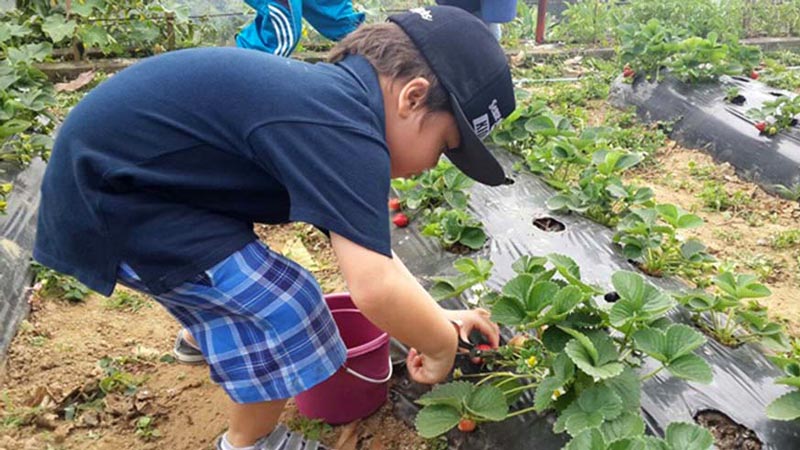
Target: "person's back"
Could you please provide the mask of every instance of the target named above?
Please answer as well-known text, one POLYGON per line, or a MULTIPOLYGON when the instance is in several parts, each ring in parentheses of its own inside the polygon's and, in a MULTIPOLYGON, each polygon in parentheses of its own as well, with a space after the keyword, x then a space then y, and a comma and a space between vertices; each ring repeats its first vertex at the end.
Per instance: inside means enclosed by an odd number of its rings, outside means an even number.
MULTIPOLYGON (((382 104, 376 76, 367 62, 356 56, 337 66, 326 64, 311 65, 258 52, 232 48, 183 50, 151 58, 109 79, 89 94, 72 112, 61 128, 41 194, 48 208, 42 208, 36 259, 74 276, 102 294, 110 294, 123 255, 155 294, 173 288, 188 275, 195 274, 221 254, 231 253, 253 239, 252 222, 276 223, 307 219, 299 209, 290 214, 289 189, 278 179, 303 165, 353 158, 359 167, 384 166, 386 182, 372 187, 376 195, 388 196, 388 153, 383 143, 382 104), (86 262, 85 268, 65 267, 60 261, 78 257, 86 262), (73 172, 57 170, 71 161, 80 161, 73 172), (217 251, 213 253, 192 243, 201 242, 217 251), (324 145, 333 139, 349 139, 336 145, 324 145), (269 205, 256 201, 260 198, 269 199, 269 205), (93 228, 83 222, 91 216, 93 228), (356 145, 360 139, 373 145, 356 145), (94 243, 89 248, 78 241, 94 243), (67 232, 73 240, 62 239, 67 232)), ((289 188, 295 191, 295 209, 302 208, 301 190, 313 189, 312 183, 334 195, 336 187, 319 174, 319 179, 296 179, 289 188)), ((369 184, 356 173, 352 173, 353 182, 369 184)), ((338 220, 357 220, 329 211, 338 220)))

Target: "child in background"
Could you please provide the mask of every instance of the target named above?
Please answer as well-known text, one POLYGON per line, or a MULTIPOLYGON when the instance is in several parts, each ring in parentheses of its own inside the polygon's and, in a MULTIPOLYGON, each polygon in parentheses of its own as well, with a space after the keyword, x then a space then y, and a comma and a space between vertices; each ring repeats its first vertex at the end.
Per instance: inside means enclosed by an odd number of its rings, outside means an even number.
POLYGON ((355 13, 351 0, 246 0, 246 3, 256 10, 256 18, 236 36, 237 47, 254 49, 281 56, 289 56, 296 47, 302 34, 302 19, 304 18, 321 34, 331 40, 338 41, 356 29, 364 20, 364 13, 355 13))

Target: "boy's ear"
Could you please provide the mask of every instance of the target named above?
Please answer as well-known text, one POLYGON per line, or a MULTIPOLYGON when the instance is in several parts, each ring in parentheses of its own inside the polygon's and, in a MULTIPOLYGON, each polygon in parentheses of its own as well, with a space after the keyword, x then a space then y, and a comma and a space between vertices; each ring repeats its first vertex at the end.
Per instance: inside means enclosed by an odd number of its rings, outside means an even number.
POLYGON ((424 110, 430 86, 430 82, 426 79, 422 77, 418 77, 410 80, 402 87, 398 97, 398 113, 403 119, 414 113, 424 110))

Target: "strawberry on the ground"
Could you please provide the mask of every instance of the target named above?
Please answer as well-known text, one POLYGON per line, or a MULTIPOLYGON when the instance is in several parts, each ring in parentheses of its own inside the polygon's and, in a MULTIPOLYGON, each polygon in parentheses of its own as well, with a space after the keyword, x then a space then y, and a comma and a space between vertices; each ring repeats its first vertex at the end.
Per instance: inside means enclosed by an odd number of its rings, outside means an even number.
POLYGON ((623 71, 623 77, 625 78, 629 78, 634 76, 635 75, 635 71, 629 67, 626 67, 623 71))
POLYGON ((773 126, 772 126, 767 129, 767 134, 770 136, 774 136, 778 131, 777 127, 773 126))
POLYGON ((407 226, 409 222, 408 218, 405 214, 401 213, 396 213, 392 219, 392 222, 398 227, 402 228, 407 226))
POLYGON ((763 133, 766 129, 767 125, 766 122, 761 121, 756 123, 755 126, 759 131, 763 133))
MULTIPOLYGON (((478 353, 486 351, 491 351, 492 349, 491 345, 485 344, 479 344, 475 346, 475 349, 478 353)), ((480 365, 483 364, 483 359, 477 356, 470 359, 471 362, 476 365, 480 365)))
POLYGON ((758 80, 760 75, 759 74, 755 69, 753 69, 750 74, 750 78, 754 80, 758 80))
POLYGON ((397 211, 401 209, 401 205, 400 200, 395 198, 392 198, 388 200, 388 206, 389 210, 393 211, 397 211))
POLYGON ((459 421, 458 428, 459 430, 463 432, 471 432, 475 430, 476 425, 475 421, 470 419, 464 418, 463 418, 459 421))

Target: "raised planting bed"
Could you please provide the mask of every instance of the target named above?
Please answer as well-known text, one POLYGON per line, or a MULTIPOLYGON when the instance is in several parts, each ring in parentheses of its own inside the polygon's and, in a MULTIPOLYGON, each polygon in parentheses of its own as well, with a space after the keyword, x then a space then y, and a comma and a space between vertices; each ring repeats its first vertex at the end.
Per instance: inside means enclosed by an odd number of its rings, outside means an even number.
POLYGON ((12 182, 14 195, 9 197, 5 215, 0 215, 0 363, 4 360, 5 353, 16 332, 18 324, 28 313, 27 291, 31 284, 32 276, 30 265, 36 226, 36 217, 39 201, 39 188, 44 173, 45 163, 37 159, 23 171, 8 164, 0 165, 0 185, 12 182))
POLYGON ((669 124, 672 130, 669 136, 684 146, 699 149, 712 155, 716 160, 730 163, 740 175, 757 183, 769 191, 774 191, 777 184, 789 188, 800 184, 800 129, 791 127, 772 136, 762 132, 755 126, 759 121, 747 112, 779 97, 793 97, 794 93, 775 89, 753 80, 741 77, 722 77, 720 82, 689 85, 667 75, 662 82, 651 83, 638 76, 630 85, 619 79, 613 84, 609 98, 610 103, 619 108, 635 107, 639 118, 646 122, 661 122, 669 124), (731 95, 733 89, 737 95, 731 95))
MULTIPOLYGON (((484 225, 490 240, 488 246, 471 255, 492 262, 491 278, 481 283, 497 292, 511 280, 519 277, 520 264, 512 267, 522 256, 566 255, 578 264, 573 267, 564 260, 555 259, 561 267, 553 279, 571 286, 593 286, 592 301, 605 308, 612 308, 616 301, 626 301, 630 294, 604 295, 618 285, 620 270, 635 271, 634 267, 613 249, 611 230, 574 214, 553 215, 544 203, 554 193, 536 176, 526 173, 513 173, 514 185, 492 188, 476 185, 471 189, 470 210, 484 225), (547 226, 541 229, 533 224, 534 220, 547 216, 557 220, 565 228, 547 226)), ((641 397, 639 401, 643 423, 649 434, 675 439, 682 426, 668 425, 673 422, 698 423, 714 431, 720 428, 718 416, 708 418, 704 411, 716 411, 743 428, 738 434, 761 442, 764 449, 793 449, 800 431, 800 423, 771 420, 766 417, 766 406, 792 389, 774 383, 784 373, 764 356, 764 348, 747 343, 732 350, 709 338, 705 344, 698 347, 690 359, 701 360, 714 380, 710 384, 683 380, 674 374, 681 372, 676 368, 661 369, 662 363, 636 352, 631 353, 644 361, 636 371, 637 379, 641 378, 641 397)), ((565 433, 555 433, 556 414, 527 412, 500 422, 479 423, 475 432, 467 434, 454 429, 447 434, 450 448, 469 449, 501 448, 506 449, 559 449, 571 438, 565 433)), ((414 274, 434 287, 442 274, 455 273, 451 265, 461 257, 442 250, 436 242, 422 236, 413 227, 393 231, 393 247, 414 274)), ((421 407, 414 403, 423 394, 421 386, 400 382, 395 387, 396 411, 411 424, 421 407)), ((700 344, 702 334, 693 325, 689 314, 671 306, 661 329, 687 332, 700 344)), ((663 290, 683 290, 686 286, 674 279, 646 278, 647 282, 663 290)), ((471 293, 444 301, 447 308, 464 308, 480 294, 471 293)), ((509 405, 511 413, 529 408, 535 397, 529 389, 520 400, 509 405)), ((498 151, 503 166, 510 172, 518 158, 498 151)), ((507 342, 514 336, 510 328, 504 328, 503 336, 507 342)), ((460 361, 463 373, 469 375, 468 362, 460 361)), ((733 438, 725 449, 739 449, 733 438)), ((641 276, 622 271, 628 279, 641 276)), ((554 260, 547 260, 547 267, 551 268, 554 260)))

